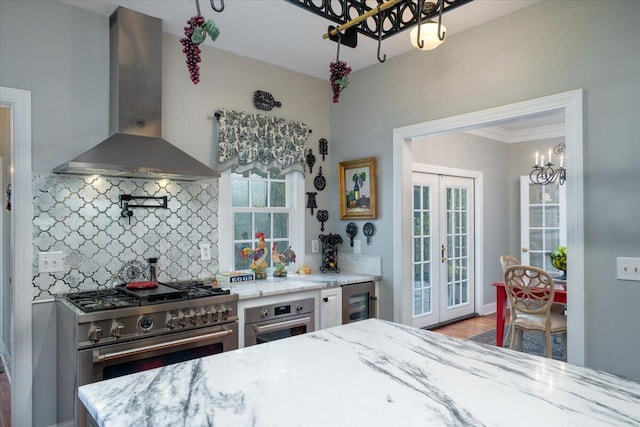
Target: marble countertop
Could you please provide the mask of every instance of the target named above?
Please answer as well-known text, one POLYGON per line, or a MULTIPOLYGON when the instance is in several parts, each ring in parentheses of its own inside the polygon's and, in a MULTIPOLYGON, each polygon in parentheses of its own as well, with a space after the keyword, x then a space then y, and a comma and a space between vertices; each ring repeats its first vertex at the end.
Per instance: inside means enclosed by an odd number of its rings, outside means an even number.
POLYGON ((228 285, 221 285, 225 288, 230 288, 232 292, 238 294, 240 300, 261 297, 326 288, 380 279, 380 277, 371 275, 351 273, 329 274, 331 273, 321 274, 320 273, 307 275, 297 274, 289 274, 285 277, 280 278, 270 276, 263 280, 257 280, 228 285))
POLYGON ((619 426, 640 425, 640 383, 606 373, 505 349, 458 339, 377 319, 366 320, 87 385, 79 387, 79 397, 99 426, 306 426, 499 426, 619 426))

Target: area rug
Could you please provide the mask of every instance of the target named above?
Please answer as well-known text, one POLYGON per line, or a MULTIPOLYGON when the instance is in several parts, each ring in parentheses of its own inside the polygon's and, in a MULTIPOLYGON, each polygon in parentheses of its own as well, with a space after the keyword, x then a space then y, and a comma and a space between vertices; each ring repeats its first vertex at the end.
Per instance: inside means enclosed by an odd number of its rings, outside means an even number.
MULTIPOLYGON (((538 355, 544 357, 545 350, 544 339, 544 333, 532 331, 523 331, 523 352, 538 355)), ((566 361, 566 357, 560 334, 554 334, 551 339, 552 349, 552 358, 557 360, 566 361)), ((495 345, 496 341, 496 331, 494 329, 469 338, 469 340, 484 344, 495 345)), ((510 343, 505 339, 502 347, 509 348, 510 343)), ((505 329, 505 337, 506 335, 506 327, 505 329)))

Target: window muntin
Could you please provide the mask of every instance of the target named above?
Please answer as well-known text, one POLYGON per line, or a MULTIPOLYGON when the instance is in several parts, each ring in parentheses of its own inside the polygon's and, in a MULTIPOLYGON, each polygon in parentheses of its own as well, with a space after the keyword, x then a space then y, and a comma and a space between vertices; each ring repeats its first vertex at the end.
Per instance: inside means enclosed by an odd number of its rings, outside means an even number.
POLYGON ((289 188, 291 183, 275 169, 266 174, 260 172, 230 173, 231 191, 231 208, 233 224, 233 243, 234 253, 232 270, 249 269, 252 259, 242 257, 241 252, 244 247, 256 248, 258 243, 255 233, 262 232, 269 250, 269 255, 266 260, 267 264, 272 268, 271 251, 272 246, 275 242, 278 251, 282 252, 289 247, 291 236, 291 219, 293 212, 292 193, 289 188))

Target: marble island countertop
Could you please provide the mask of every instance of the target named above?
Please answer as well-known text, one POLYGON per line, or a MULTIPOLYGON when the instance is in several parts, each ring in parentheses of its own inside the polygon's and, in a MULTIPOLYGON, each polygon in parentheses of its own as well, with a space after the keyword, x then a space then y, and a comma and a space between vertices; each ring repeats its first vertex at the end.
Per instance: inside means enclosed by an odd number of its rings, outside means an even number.
POLYGON ((618 426, 640 425, 640 383, 602 372, 571 365, 558 361, 458 339, 377 319, 358 322, 87 385, 79 387, 79 397, 99 426, 333 426, 570 426, 618 426))
POLYGON ((352 273, 341 273, 337 274, 329 273, 318 273, 316 274, 289 274, 285 277, 280 278, 270 276, 263 280, 257 280, 228 285, 221 285, 221 287, 231 289, 232 292, 238 294, 240 300, 289 293, 320 289, 380 279, 380 277, 372 275, 352 273))

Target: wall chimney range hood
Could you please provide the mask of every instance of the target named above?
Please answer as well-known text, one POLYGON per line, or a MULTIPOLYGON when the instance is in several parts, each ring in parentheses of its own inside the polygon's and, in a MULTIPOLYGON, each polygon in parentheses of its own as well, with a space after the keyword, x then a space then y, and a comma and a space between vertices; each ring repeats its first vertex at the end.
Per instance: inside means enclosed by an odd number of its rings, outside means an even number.
POLYGON ((54 173, 111 176, 154 179, 163 178, 186 181, 193 181, 218 177, 220 174, 165 140, 161 138, 162 94, 162 20, 118 6, 110 18, 110 137, 72 160, 54 168, 54 173))

